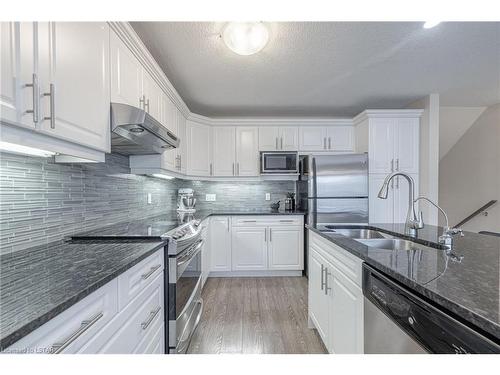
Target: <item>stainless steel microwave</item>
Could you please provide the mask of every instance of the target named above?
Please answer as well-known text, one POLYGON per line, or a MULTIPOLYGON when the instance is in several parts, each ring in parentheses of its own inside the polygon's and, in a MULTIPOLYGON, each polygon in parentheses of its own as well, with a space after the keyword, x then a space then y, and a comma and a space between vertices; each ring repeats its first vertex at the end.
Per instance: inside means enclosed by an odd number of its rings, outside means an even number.
POLYGON ((264 152, 266 151, 260 153, 261 167, 261 174, 277 174, 298 173, 298 152, 264 152))

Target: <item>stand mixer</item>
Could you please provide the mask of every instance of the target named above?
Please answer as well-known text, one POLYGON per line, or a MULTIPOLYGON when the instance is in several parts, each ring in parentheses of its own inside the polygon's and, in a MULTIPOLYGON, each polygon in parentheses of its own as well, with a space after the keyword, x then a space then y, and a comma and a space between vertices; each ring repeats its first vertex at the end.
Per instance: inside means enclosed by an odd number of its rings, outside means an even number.
POLYGON ((194 198, 194 190, 190 188, 182 188, 178 190, 178 194, 177 211, 180 212, 193 213, 197 210, 195 210, 196 198, 194 198))

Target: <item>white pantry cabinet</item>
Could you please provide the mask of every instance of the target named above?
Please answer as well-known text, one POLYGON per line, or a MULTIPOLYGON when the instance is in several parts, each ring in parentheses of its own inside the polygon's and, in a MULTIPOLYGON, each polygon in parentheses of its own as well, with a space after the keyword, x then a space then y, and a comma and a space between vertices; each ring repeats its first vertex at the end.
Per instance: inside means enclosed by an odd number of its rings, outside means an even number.
POLYGON ((248 227, 232 227, 232 271, 266 270, 268 268, 267 253, 268 236, 266 227, 261 227, 252 226, 248 227))
POLYGON ((299 127, 288 127, 266 126, 261 126, 259 129, 259 151, 297 151, 298 149, 299 127))
POLYGON ((316 151, 339 152, 350 152, 354 151, 354 130, 352 126, 344 126, 339 125, 335 126, 304 126, 300 127, 299 142, 299 151, 316 151))
POLYGON ((210 218, 210 232, 209 236, 210 238, 211 260, 211 271, 231 271, 231 227, 230 222, 231 218, 228 216, 215 216, 210 218))
POLYGON ((192 121, 187 121, 187 148, 188 152, 187 169, 187 174, 194 176, 210 176, 213 174, 213 170, 211 150, 211 127, 207 125, 202 124, 192 121))
POLYGON ((364 350, 364 336, 363 295, 361 287, 362 277, 362 260, 313 232, 309 230, 309 321, 318 331, 325 345, 330 353, 345 354, 362 354, 364 350))

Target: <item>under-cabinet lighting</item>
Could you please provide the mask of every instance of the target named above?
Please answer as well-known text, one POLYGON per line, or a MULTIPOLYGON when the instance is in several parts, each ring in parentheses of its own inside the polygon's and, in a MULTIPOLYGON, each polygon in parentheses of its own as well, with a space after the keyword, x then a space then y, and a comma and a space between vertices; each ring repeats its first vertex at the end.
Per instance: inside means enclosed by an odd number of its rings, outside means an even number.
POLYGON ((436 26, 442 22, 440 21, 426 21, 423 26, 423 28, 428 29, 432 28, 436 26))
POLYGON ((152 174, 151 176, 158 178, 169 180, 174 179, 174 177, 168 175, 162 174, 152 174))
POLYGON ((0 141, 0 151, 4 151, 6 152, 24 155, 44 157, 49 157, 57 154, 54 152, 40 149, 12 143, 0 141))

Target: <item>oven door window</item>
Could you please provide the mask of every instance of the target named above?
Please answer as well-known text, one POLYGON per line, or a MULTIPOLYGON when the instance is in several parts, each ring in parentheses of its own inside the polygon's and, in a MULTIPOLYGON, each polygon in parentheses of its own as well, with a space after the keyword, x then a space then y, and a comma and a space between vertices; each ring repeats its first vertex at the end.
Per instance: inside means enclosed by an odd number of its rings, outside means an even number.
POLYGON ((196 287, 197 284, 201 277, 201 252, 199 252, 194 256, 185 264, 177 267, 178 273, 179 271, 176 287, 176 318, 178 318, 185 308, 196 287))

